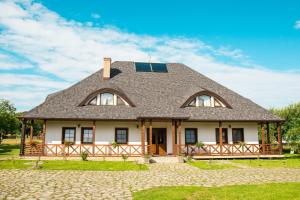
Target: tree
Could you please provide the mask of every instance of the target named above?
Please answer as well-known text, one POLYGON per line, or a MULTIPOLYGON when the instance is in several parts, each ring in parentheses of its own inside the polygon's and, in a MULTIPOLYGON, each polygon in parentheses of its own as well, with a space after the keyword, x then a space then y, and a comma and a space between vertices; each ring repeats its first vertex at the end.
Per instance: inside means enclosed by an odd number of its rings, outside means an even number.
POLYGON ((14 134, 18 133, 20 126, 20 122, 17 117, 16 109, 8 100, 0 99, 0 144, 3 137, 4 136, 8 134, 14 134))
MULTIPOLYGON (((270 111, 279 116, 283 119, 285 120, 282 125, 282 134, 284 139, 290 144, 294 143, 299 144, 300 140, 300 102, 298 103, 292 104, 280 109, 270 109, 272 110, 270 111)), ((272 132, 274 129, 275 131, 275 127, 271 127, 272 132)))

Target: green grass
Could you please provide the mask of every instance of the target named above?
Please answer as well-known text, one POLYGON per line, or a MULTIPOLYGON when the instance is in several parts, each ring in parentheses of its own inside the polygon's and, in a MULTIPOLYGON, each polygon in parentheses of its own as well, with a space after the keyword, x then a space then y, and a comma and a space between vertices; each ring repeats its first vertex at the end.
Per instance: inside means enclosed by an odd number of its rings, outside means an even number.
POLYGON ((237 167, 230 164, 225 164, 220 161, 217 161, 214 160, 210 161, 192 161, 186 162, 189 164, 200 169, 207 170, 213 170, 228 169, 237 168, 237 167))
POLYGON ((211 188, 191 186, 173 187, 160 187, 141 191, 133 193, 133 199, 138 200, 165 200, 169 199, 176 200, 184 200, 182 199, 191 200, 240 200, 272 200, 281 199, 296 200, 300 200, 300 183, 271 183, 273 184, 253 185, 238 185, 234 186, 214 187, 211 188))
MULTIPOLYGON (((42 162, 41 160, 41 168, 38 170, 81 170, 104 171, 116 171, 139 170, 146 170, 149 168, 145 165, 141 164, 136 164, 135 162, 131 162, 127 161, 128 162, 118 161, 71 161, 55 160, 47 161, 43 160, 42 162)), ((0 169, 31 169, 35 162, 35 160, 0 160, 0 169)))
POLYGON ((290 157, 290 158, 271 160, 273 159, 262 159, 248 160, 250 159, 244 160, 233 160, 230 162, 232 162, 245 165, 249 167, 260 168, 300 168, 300 158, 298 157, 290 157))
POLYGON ((7 158, 14 157, 18 156, 20 151, 19 146, 18 144, 1 144, 0 147, 0 159, 3 158, 7 158))

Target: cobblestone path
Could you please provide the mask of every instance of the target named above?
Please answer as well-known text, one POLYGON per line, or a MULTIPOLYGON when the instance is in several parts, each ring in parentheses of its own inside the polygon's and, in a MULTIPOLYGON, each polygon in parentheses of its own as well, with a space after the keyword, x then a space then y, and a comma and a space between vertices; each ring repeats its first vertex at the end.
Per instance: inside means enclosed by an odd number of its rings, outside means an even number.
POLYGON ((193 185, 204 186, 217 186, 239 184, 247 184, 277 182, 300 182, 300 169, 257 169, 253 168, 241 169, 219 170, 203 170, 181 163, 175 163, 173 164, 151 164, 149 171, 123 171, 119 172, 113 171, 54 171, 32 170, 0 170, 0 199, 52 199, 50 200, 61 199, 131 199, 131 192, 154 187, 161 186, 193 185))

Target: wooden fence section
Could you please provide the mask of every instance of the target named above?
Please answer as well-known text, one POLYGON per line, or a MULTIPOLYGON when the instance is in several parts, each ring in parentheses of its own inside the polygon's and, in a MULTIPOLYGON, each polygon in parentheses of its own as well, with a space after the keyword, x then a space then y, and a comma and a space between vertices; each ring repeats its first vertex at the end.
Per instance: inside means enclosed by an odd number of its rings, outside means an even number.
POLYGON ((177 145, 178 151, 182 154, 188 155, 207 156, 220 156, 218 155, 232 156, 237 155, 235 156, 242 155, 276 155, 280 154, 280 145, 276 144, 265 144, 264 146, 261 144, 245 144, 241 145, 237 144, 223 144, 222 146, 218 144, 205 144, 205 145, 201 147, 197 147, 194 145, 177 145))
MULTIPOLYGON (((28 145, 25 146, 25 156, 40 156, 38 155, 45 156, 79 156, 82 152, 86 152, 91 156, 120 156, 123 154, 130 156, 141 156, 142 154, 142 145, 120 145, 114 148, 112 145, 98 144, 93 145, 93 144, 89 145, 85 144, 63 145, 65 144, 38 144, 34 146, 28 144, 28 145)), ((147 146, 145 146, 145 150, 147 153, 147 146)))

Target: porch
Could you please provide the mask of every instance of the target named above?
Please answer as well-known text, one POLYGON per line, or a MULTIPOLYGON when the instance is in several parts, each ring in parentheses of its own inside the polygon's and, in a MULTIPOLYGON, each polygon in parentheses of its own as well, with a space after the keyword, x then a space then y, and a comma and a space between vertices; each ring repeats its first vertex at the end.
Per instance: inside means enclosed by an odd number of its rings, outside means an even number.
MULTIPOLYGON (((270 144, 270 137, 269 122, 260 122, 261 126, 261 135, 260 144, 258 139, 257 122, 253 125, 256 129, 257 139, 255 143, 246 141, 239 143, 225 143, 224 137, 224 127, 232 127, 225 122, 212 122, 211 127, 219 126, 216 129, 216 139, 219 139, 213 145, 211 140, 208 142, 204 141, 202 145, 199 145, 204 138, 207 137, 199 126, 188 124, 190 123, 183 120, 172 119, 164 120, 164 125, 156 125, 163 120, 155 119, 140 119, 139 121, 131 122, 123 122, 122 127, 126 124, 131 124, 129 128, 129 134, 134 134, 129 137, 137 139, 133 142, 128 142, 125 144, 112 144, 112 140, 101 143, 96 140, 96 130, 100 131, 102 124, 97 124, 96 120, 87 122, 93 134, 93 140, 91 144, 84 144, 79 141, 68 144, 63 144, 63 142, 53 143, 46 142, 46 135, 52 134, 47 132, 47 124, 51 127, 50 121, 44 120, 43 129, 40 134, 41 142, 37 143, 33 142, 33 120, 29 121, 23 120, 21 143, 20 155, 25 156, 67 156, 74 157, 79 156, 83 152, 87 152, 92 157, 116 157, 126 155, 131 157, 150 156, 168 156, 187 155, 195 157, 203 157, 218 156, 223 157, 234 156, 238 157, 267 156, 281 155, 282 151, 280 122, 276 122, 277 130, 277 144, 270 144), (189 127, 194 127, 200 130, 197 134, 198 139, 196 144, 190 144, 186 142, 185 130, 189 127), (26 126, 30 131, 30 138, 26 142, 25 132, 26 126)), ((113 135, 115 134, 102 131, 98 135, 113 135)), ((80 129, 79 123, 77 128, 80 129)), ((80 125, 84 127, 88 125, 80 125)), ((76 125, 78 122, 74 122, 76 125)))

